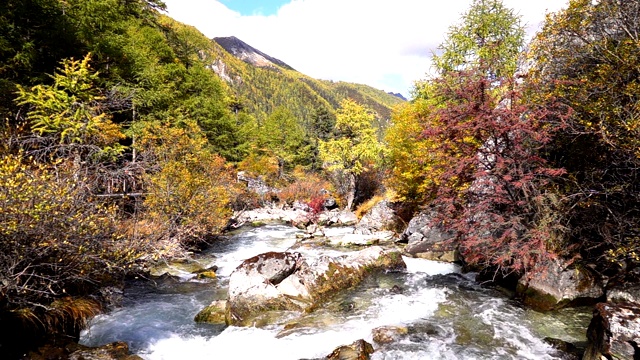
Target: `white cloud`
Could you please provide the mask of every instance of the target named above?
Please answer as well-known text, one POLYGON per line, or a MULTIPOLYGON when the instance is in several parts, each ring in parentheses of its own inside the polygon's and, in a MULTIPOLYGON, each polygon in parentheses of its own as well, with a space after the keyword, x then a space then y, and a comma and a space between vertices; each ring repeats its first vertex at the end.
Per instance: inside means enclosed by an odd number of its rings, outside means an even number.
MULTIPOLYGON (((169 15, 180 21, 195 26, 208 37, 235 36, 252 46, 287 63, 297 70, 315 78, 363 83, 387 91, 399 92, 407 96, 414 81, 422 79, 429 70, 431 54, 442 41, 449 26, 458 22, 462 13, 469 7, 470 0, 295 0, 281 7, 276 15, 266 16, 259 15, 243 16, 214 0, 164 0, 168 7, 169 15)), ((529 34, 533 33, 544 19, 545 11, 556 11, 566 6, 566 0, 504 0, 505 5, 514 9, 522 16, 529 34)))

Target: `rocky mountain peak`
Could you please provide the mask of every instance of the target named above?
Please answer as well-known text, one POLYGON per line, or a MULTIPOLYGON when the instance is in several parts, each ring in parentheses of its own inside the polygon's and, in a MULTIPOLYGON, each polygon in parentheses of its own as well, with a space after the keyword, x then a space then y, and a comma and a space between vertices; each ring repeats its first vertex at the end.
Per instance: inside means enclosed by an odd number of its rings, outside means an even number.
POLYGON ((212 40, 216 42, 229 53, 247 63, 260 67, 279 67, 291 70, 295 70, 292 67, 280 60, 272 57, 251 46, 234 36, 228 37, 216 37, 212 40))

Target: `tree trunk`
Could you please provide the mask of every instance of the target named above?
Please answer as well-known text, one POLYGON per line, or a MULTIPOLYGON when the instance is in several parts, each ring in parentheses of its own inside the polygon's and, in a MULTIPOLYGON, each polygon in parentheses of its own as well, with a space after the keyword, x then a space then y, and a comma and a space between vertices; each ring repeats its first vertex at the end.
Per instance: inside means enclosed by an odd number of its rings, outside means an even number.
POLYGON ((356 178, 355 174, 351 173, 347 173, 347 182, 348 180, 347 189, 347 205, 345 209, 346 210, 352 210, 353 204, 355 198, 356 188, 356 178))

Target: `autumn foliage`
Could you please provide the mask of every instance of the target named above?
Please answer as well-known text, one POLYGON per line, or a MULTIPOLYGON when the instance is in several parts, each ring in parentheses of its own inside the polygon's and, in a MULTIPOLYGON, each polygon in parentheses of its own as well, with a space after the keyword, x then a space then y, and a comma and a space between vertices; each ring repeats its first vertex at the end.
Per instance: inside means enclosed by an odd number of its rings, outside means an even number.
POLYGON ((567 110, 552 103, 539 106, 527 104, 508 81, 497 85, 479 73, 470 71, 453 74, 436 82, 437 95, 446 99, 448 106, 434 110, 424 125, 423 137, 439 145, 437 155, 430 165, 434 170, 429 174, 433 185, 428 188, 432 198, 431 206, 437 211, 436 221, 456 233, 467 262, 496 266, 508 270, 523 271, 552 254, 552 250, 558 247, 560 224, 554 216, 555 209, 552 181, 563 174, 563 170, 548 166, 540 153, 551 142, 553 133, 563 127, 567 110))

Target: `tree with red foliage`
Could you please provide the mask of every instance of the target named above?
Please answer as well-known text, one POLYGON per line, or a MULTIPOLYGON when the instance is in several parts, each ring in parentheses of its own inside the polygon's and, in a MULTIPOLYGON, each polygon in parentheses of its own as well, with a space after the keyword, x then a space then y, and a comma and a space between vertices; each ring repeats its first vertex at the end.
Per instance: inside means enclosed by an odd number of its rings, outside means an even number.
POLYGON ((436 97, 447 104, 434 107, 424 125, 423 136, 431 142, 440 144, 431 166, 431 204, 438 214, 433 221, 456 234, 465 259, 473 264, 494 266, 504 271, 523 271, 542 260, 552 257, 561 228, 553 192, 553 179, 562 175, 564 170, 548 167, 540 153, 551 140, 554 132, 563 126, 567 110, 556 104, 537 105, 527 104, 511 81, 490 79, 479 69, 449 73, 431 83, 436 97))

